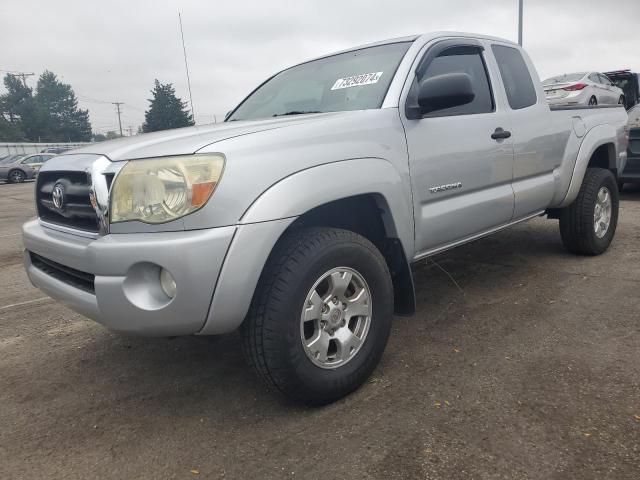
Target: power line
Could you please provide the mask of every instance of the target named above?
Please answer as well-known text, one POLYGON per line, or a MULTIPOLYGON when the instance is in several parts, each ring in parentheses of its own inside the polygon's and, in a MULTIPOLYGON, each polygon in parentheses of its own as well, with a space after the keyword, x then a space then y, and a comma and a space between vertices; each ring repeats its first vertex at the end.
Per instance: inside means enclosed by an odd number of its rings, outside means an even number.
MULTIPOLYGON (((87 96, 82 94, 76 93, 76 97, 81 101, 97 103, 102 104, 113 104, 113 102, 102 100, 87 96)), ((121 104, 126 106, 131 109, 145 114, 144 110, 124 102, 120 102, 121 104)))
POLYGON ((31 72, 22 72, 14 71, 0 70, 1 71, 15 77, 20 77, 22 80, 23 85, 26 87, 26 77, 35 75, 35 73, 31 72))

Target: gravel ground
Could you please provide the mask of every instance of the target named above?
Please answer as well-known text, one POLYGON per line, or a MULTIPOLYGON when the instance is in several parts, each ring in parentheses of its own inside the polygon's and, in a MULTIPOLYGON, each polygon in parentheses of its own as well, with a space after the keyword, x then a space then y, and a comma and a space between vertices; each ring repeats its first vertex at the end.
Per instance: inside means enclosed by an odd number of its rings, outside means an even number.
POLYGON ((238 335, 211 338, 144 339, 115 334, 45 297, 30 285, 22 269, 20 224, 33 215, 32 184, 0 186, 0 479, 174 478, 437 479, 640 479, 640 188, 624 192, 618 233, 609 253, 596 258, 579 258, 563 252, 556 222, 538 219, 452 251, 415 267, 419 311, 411 318, 396 318, 388 349, 374 375, 359 391, 328 407, 311 409, 293 405, 263 389, 242 360, 238 335))

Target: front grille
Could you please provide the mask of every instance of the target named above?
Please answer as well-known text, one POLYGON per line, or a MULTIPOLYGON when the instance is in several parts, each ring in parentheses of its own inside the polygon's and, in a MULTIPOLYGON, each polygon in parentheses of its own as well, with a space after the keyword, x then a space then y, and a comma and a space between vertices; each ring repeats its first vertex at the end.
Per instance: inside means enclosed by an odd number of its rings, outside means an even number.
POLYGON ((91 188, 89 182, 88 176, 85 172, 71 171, 48 171, 39 173, 37 178, 36 193, 36 200, 39 217, 44 221, 90 232, 98 232, 98 219, 95 211, 91 204, 90 195, 91 188), (63 193, 63 201, 61 209, 55 206, 53 196, 53 192, 56 185, 60 186, 63 193))
POLYGON ((29 252, 31 263, 34 267, 40 270, 48 275, 74 287, 90 293, 95 294, 95 275, 84 272, 65 266, 46 258, 32 252, 29 252))

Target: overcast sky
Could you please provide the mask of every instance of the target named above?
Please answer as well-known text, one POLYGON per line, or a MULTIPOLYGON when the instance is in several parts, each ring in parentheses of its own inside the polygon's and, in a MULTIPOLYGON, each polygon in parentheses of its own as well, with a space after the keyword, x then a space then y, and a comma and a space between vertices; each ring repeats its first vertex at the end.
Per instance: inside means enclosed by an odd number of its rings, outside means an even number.
MULTIPOLYGON (((154 79, 173 83, 179 96, 188 101, 188 92, 178 22, 178 11, 182 13, 197 123, 211 123, 215 114, 218 120, 253 88, 272 73, 303 60, 341 49, 382 39, 438 30, 450 30, 476 32, 517 40, 517 0, 456 0, 374 1, 348 0, 178 1, 0 0, 0 70, 40 73, 48 68, 74 88, 82 107, 89 109, 94 131, 116 130, 117 126, 115 107, 105 102, 123 101, 123 128, 130 126, 135 130, 143 121, 154 79)), ((630 68, 640 72, 640 0, 595 1, 575 0, 525 0, 524 44, 543 78, 572 71, 630 68)), ((36 77, 28 77, 29 86, 35 86, 36 77)))

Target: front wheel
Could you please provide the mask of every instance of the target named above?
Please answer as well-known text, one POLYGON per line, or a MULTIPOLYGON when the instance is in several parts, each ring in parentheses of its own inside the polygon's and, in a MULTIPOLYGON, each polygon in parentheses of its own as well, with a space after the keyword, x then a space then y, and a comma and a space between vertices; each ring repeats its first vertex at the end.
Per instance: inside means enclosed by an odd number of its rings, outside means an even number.
POLYGON ((26 177, 26 175, 20 170, 12 170, 8 175, 8 179, 9 183, 21 183, 25 181, 26 177))
POLYGON ((393 310, 393 288, 389 271, 384 258, 375 246, 365 238, 350 231, 328 228, 307 228, 288 234, 279 242, 266 265, 248 315, 241 328, 245 356, 258 374, 268 385, 276 388, 290 398, 304 403, 319 405, 332 402, 355 390, 369 377, 381 358, 389 336, 393 310))
POLYGON ((619 204, 619 196, 617 183, 613 173, 608 170, 597 168, 588 168, 576 200, 569 206, 561 210, 560 217, 560 232, 564 246, 573 253, 584 255, 599 255, 607 250, 614 236, 617 225, 619 204))

